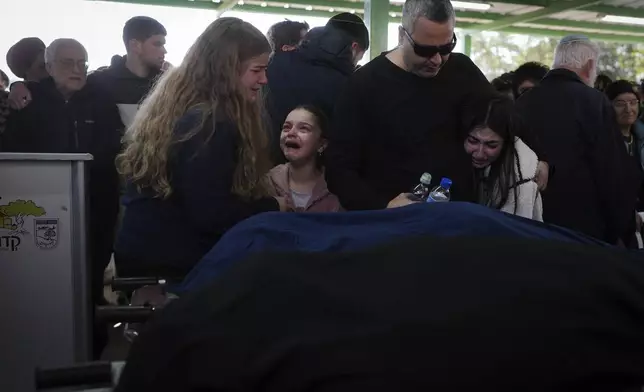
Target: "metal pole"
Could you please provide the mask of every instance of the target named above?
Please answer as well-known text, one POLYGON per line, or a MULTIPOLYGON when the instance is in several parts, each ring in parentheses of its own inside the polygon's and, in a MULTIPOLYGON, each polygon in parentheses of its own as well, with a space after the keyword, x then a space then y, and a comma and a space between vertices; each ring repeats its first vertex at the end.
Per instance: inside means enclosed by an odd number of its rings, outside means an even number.
POLYGON ((389 1, 385 0, 364 0, 365 22, 368 28, 370 35, 370 41, 369 58, 370 60, 376 57, 388 49, 388 37, 389 13, 389 1))
POLYGON ((464 38, 464 47, 463 52, 466 56, 471 57, 472 38, 470 34, 466 34, 464 38))

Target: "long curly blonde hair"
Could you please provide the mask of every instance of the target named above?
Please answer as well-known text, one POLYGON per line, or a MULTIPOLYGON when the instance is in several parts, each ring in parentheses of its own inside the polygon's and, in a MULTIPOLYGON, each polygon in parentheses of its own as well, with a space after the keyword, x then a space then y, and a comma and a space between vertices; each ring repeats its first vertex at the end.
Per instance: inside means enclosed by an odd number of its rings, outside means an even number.
POLYGON ((164 74, 141 106, 133 122, 126 132, 124 150, 117 158, 117 166, 121 174, 141 191, 145 189, 152 190, 157 197, 168 198, 172 192, 168 170, 168 160, 172 145, 189 140, 204 129, 211 133, 205 139, 210 139, 216 130, 204 124, 212 116, 221 114, 235 124, 240 135, 240 145, 238 153, 238 163, 235 171, 232 192, 246 198, 256 198, 269 194, 263 176, 271 167, 268 149, 268 137, 262 125, 261 114, 261 99, 252 102, 245 98, 240 82, 247 61, 271 51, 269 43, 263 34, 252 25, 237 18, 226 17, 217 19, 201 35, 189 50, 182 64, 164 74), (178 139, 173 132, 177 121, 192 109, 198 109, 201 114, 200 122, 184 136, 178 139))

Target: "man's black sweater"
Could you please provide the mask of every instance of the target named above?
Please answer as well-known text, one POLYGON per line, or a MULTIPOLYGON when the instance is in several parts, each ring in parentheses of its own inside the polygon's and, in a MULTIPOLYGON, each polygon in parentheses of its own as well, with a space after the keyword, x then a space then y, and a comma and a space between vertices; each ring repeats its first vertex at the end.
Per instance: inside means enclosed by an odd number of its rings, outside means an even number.
MULTIPOLYGON (((492 87, 476 65, 465 55, 453 53, 437 76, 430 78, 421 78, 398 67, 383 54, 358 70, 351 78, 345 91, 339 97, 334 114, 329 146, 326 153, 327 179, 330 190, 339 197, 343 206, 351 210, 384 208, 390 200, 400 193, 409 191, 418 181, 423 172, 429 172, 437 184, 443 176, 453 179, 452 200, 472 201, 476 199, 471 161, 464 151, 463 144, 465 132, 460 120, 471 96, 494 93, 492 87)), ((535 148, 533 140, 527 140, 528 144, 535 148)))

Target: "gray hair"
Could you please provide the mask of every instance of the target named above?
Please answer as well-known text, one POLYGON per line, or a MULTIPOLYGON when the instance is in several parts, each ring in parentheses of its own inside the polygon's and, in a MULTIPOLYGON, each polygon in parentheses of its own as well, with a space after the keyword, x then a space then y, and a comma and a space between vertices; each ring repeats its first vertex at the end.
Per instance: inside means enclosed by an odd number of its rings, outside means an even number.
POLYGON ((566 68, 574 70, 580 70, 591 60, 597 61, 600 55, 600 49, 598 45, 590 40, 588 37, 581 35, 570 35, 561 39, 556 48, 554 57, 553 68, 566 68))
POLYGON ((76 46, 82 48, 85 53, 85 57, 87 58, 87 52, 84 46, 78 41, 74 39, 68 38, 60 38, 51 42, 51 44, 46 48, 44 58, 45 56, 45 63, 48 64, 52 63, 56 58, 58 51, 61 47, 70 46, 76 46))
POLYGON ((402 24, 404 29, 411 34, 416 22, 420 17, 424 17, 434 22, 440 23, 444 23, 455 18, 455 13, 452 5, 449 0, 406 0, 403 6, 402 19, 402 24))

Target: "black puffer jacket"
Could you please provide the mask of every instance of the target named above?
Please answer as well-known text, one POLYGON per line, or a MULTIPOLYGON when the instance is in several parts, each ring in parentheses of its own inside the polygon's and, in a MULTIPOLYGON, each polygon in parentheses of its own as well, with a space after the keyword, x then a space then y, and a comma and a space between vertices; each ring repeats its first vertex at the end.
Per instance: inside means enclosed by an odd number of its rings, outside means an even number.
POLYGON ((284 158, 279 150, 279 136, 282 125, 289 112, 298 106, 306 104, 317 106, 330 117, 333 111, 335 101, 343 86, 355 69, 351 48, 352 40, 347 34, 332 27, 327 26, 313 29, 309 33, 299 49, 291 52, 275 52, 267 71, 268 82, 266 98, 266 103, 272 129, 274 155, 276 160, 283 162, 284 158))

